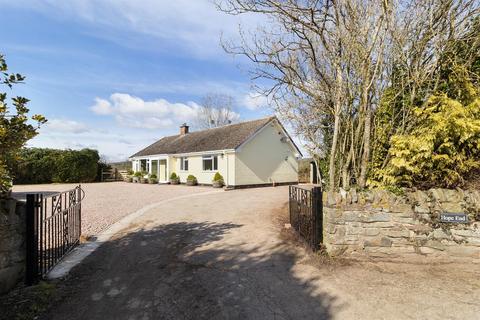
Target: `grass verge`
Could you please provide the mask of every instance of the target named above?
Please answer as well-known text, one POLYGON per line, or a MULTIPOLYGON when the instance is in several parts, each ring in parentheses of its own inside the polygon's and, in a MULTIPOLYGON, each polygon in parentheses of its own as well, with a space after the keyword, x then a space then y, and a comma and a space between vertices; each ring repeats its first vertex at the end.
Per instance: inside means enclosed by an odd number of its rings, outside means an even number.
POLYGON ((0 319, 11 320, 26 320, 35 319, 38 315, 47 310, 48 307, 54 299, 56 288, 54 283, 40 282, 39 284, 29 287, 19 286, 8 293, 0 297, 0 319))

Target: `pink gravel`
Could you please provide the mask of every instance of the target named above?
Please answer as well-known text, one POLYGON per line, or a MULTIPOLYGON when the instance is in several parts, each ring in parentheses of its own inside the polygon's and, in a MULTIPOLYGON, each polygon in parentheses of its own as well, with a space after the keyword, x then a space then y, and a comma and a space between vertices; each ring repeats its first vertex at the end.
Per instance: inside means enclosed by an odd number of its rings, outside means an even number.
MULTIPOLYGON (((148 205, 176 197, 186 195, 212 191, 212 187, 189 187, 182 185, 156 185, 120 182, 110 182, 108 183, 90 183, 82 184, 82 187, 85 192, 85 198, 82 203, 82 234, 87 237, 97 234, 127 215, 136 211, 148 205)), ((17 185, 13 187, 14 197, 16 192, 28 192, 65 191, 73 188, 78 184, 44 184, 42 185, 17 185)))

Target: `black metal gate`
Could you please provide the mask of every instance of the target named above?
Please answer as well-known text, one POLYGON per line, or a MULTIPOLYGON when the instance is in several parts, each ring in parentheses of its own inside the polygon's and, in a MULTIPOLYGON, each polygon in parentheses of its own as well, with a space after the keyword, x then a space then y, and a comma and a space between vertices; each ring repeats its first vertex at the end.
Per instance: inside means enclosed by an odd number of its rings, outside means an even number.
POLYGON ((291 225, 307 243, 313 251, 317 251, 323 241, 323 215, 322 192, 320 187, 312 187, 312 188, 296 186, 291 185, 289 189, 289 203, 290 223, 291 225))
POLYGON ((80 185, 71 190, 47 196, 41 193, 33 194, 27 194, 26 201, 26 284, 31 285, 47 274, 62 258, 66 254, 78 244, 80 240, 81 230, 81 202, 84 197, 84 193, 80 185))

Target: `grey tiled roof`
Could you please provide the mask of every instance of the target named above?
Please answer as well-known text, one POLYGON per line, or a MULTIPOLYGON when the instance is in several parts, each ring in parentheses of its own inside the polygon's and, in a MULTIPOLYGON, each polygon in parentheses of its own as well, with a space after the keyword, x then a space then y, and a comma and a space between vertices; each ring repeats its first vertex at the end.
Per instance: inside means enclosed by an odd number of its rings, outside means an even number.
POLYGON ((191 132, 185 135, 177 135, 165 137, 161 139, 131 156, 132 157, 144 156, 160 154, 174 154, 231 149, 235 149, 268 123, 276 117, 269 117, 261 119, 233 124, 211 129, 191 132))

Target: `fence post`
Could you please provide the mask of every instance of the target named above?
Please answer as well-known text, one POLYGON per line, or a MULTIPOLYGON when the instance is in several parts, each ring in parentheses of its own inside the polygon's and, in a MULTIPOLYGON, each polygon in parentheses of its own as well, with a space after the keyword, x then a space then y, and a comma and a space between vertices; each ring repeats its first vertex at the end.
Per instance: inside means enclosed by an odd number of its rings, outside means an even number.
POLYGON ((37 281, 38 277, 38 232, 37 227, 38 219, 36 210, 38 195, 36 194, 27 194, 26 199, 26 270, 25 281, 26 285, 33 285, 37 281))
POLYGON ((289 221, 292 226, 293 226, 292 219, 292 187, 290 184, 289 189, 289 221))
POLYGON ((320 247, 320 245, 323 241, 323 208, 322 195, 322 191, 320 187, 314 187, 312 190, 312 203, 313 207, 312 209, 314 216, 314 245, 313 249, 317 251, 320 247))
POLYGON ((81 222, 81 210, 82 192, 81 185, 78 185, 77 189, 77 193, 78 211, 78 217, 77 215, 78 223, 78 237, 80 241, 82 225, 81 222))

